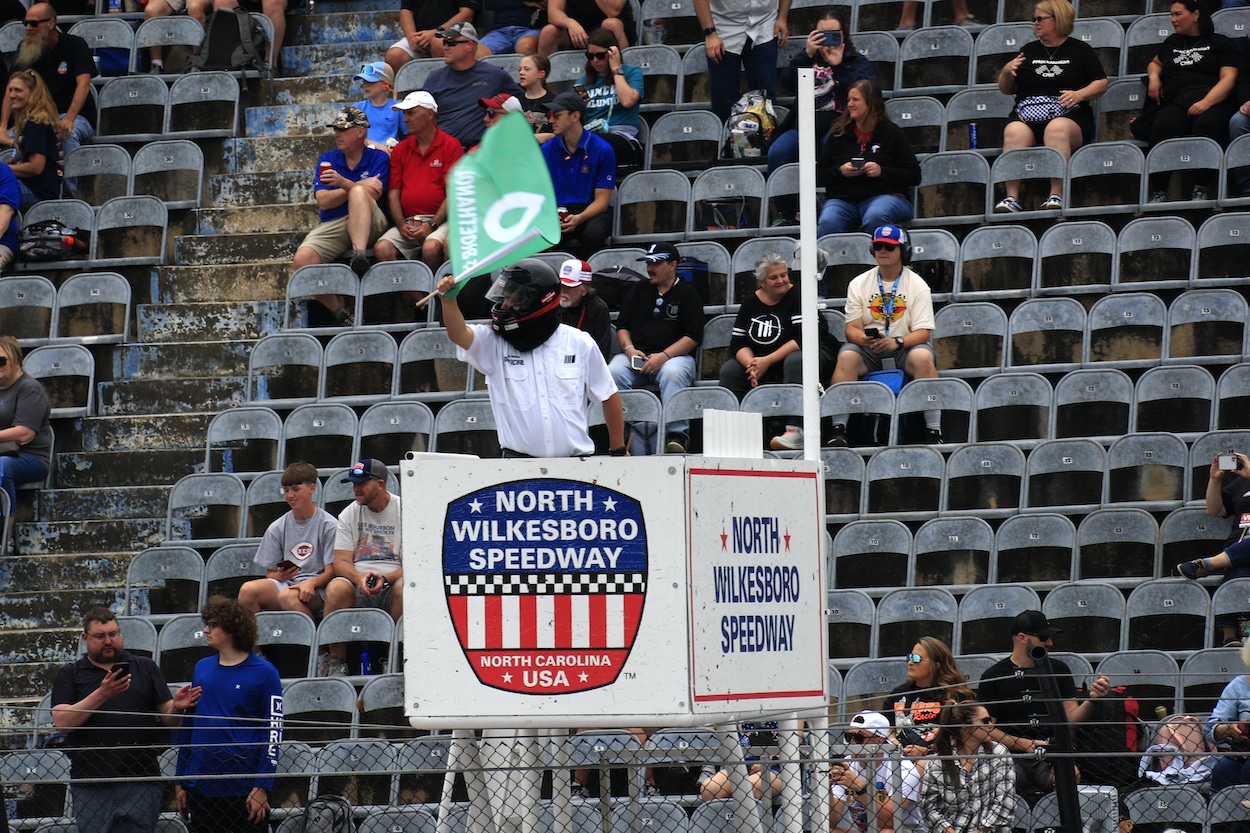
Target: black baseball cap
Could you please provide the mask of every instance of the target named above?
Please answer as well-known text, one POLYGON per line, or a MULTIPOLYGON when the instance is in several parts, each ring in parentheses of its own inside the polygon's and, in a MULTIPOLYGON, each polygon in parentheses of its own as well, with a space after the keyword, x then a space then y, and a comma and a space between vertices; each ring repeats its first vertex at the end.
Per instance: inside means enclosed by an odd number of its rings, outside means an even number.
POLYGON ((680 260, 680 253, 674 244, 670 243, 654 243, 647 250, 642 257, 636 259, 639 261, 645 261, 649 263, 657 263, 671 261, 676 262, 680 260))
POLYGON ((366 458, 355 463, 340 482, 364 483, 375 479, 383 482, 387 482, 387 468, 382 461, 371 458, 366 458))
POLYGON ((1043 639, 1061 633, 1061 629, 1053 627, 1043 613, 1037 610, 1026 610, 1015 617, 1012 627, 1012 635, 1023 633, 1035 636, 1043 639))

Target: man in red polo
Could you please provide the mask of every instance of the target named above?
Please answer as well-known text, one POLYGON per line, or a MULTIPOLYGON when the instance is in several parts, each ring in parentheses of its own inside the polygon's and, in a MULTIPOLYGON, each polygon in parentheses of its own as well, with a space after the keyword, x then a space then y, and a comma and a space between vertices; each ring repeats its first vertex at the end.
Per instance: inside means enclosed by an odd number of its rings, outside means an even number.
POLYGON ((461 143, 437 126, 438 106, 433 96, 424 91, 414 91, 392 108, 402 112, 408 135, 395 148, 391 156, 391 186, 388 192, 388 211, 394 226, 377 241, 373 249, 379 262, 419 257, 434 272, 444 262, 447 235, 446 218, 447 177, 452 166, 463 154, 461 143))

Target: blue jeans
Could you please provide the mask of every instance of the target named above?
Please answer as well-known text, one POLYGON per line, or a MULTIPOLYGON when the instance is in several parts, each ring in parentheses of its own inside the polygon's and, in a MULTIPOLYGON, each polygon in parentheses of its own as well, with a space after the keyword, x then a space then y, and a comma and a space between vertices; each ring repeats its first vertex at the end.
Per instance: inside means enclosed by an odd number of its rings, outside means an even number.
MULTIPOLYGON (((799 161, 799 130, 796 128, 775 136, 768 148, 767 161, 767 173, 770 177, 775 170, 785 164, 799 161)), ((791 193, 774 197, 774 204, 779 215, 793 220, 797 211, 798 205, 797 197, 791 193)), ((826 132, 817 143, 816 151, 817 157, 829 136, 826 132)))
MULTIPOLYGON (((630 367, 629 358, 622 353, 613 356, 608 368, 619 390, 623 390, 649 386, 659 384, 661 403, 666 402, 678 391, 694 384, 696 370, 694 358, 689 355, 675 356, 664 363, 655 377, 646 376, 630 367)), ((667 434, 688 434, 688 420, 679 420, 666 425, 667 434)), ((636 437, 644 442, 647 436, 640 427, 633 429, 636 437)))
POLYGON ((745 68, 749 89, 764 89, 770 101, 776 98, 778 47, 777 38, 762 44, 753 44, 748 41, 741 55, 725 52, 719 63, 707 60, 708 80, 712 110, 723 123, 728 119, 733 105, 739 97, 739 75, 745 68))
MULTIPOLYGON (((1238 110, 1230 119, 1228 128, 1230 143, 1238 137, 1250 133, 1250 116, 1243 114, 1238 110)), ((1235 170, 1230 174, 1237 193, 1232 196, 1250 196, 1250 167, 1243 167, 1235 170)))
POLYGON ((1211 792, 1214 793, 1226 787, 1241 784, 1250 784, 1250 759, 1244 759, 1240 757, 1220 757, 1212 768, 1211 779, 1211 792))
POLYGON ((8 495, 10 508, 10 512, 14 511, 16 504, 16 485, 45 480, 48 472, 47 466, 32 454, 25 452, 20 452, 15 455, 0 455, 0 486, 8 495))
MULTIPOLYGON (((62 140, 62 149, 63 157, 68 157, 71 151, 77 148, 94 136, 96 130, 85 117, 80 115, 75 118, 74 127, 66 138, 62 140)), ((63 181, 67 197, 76 196, 76 178, 68 178, 63 181)))
POLYGON ((833 198, 827 199, 820 213, 817 230, 818 236, 861 230, 871 234, 881 225, 906 225, 913 217, 913 208, 906 198, 896 194, 887 194, 870 198, 859 203, 833 198))

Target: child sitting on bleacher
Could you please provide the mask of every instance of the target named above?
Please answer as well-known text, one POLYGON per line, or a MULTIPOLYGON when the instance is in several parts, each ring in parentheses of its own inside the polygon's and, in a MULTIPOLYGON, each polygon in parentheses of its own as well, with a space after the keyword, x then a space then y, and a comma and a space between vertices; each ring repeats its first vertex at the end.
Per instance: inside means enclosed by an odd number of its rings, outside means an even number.
POLYGON ((362 81, 366 99, 354 105, 368 115, 369 127, 365 145, 389 153, 404 135, 401 113, 392 109, 394 102, 394 70, 382 60, 362 65, 360 71, 353 77, 362 81))

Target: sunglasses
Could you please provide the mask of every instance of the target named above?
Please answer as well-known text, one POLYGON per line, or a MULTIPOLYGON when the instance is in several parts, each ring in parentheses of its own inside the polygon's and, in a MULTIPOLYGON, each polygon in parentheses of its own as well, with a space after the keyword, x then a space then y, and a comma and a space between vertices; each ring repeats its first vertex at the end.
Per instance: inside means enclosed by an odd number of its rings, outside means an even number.
POLYGON ((454 40, 450 39, 444 39, 444 46, 455 46, 468 43, 472 43, 472 41, 465 39, 454 40))
POLYGON ((0 368, 7 366, 8 362, 8 356, 0 356, 0 368))
POLYGON ((845 732, 845 738, 848 742, 858 744, 864 744, 876 739, 876 736, 871 734, 856 732, 845 732))
POLYGON ((23 26, 27 28, 35 28, 44 23, 50 22, 53 18, 46 18, 42 19, 32 20, 27 19, 22 21, 23 26))
POLYGON ((880 242, 874 242, 872 248, 874 252, 892 251, 899 247, 895 244, 886 243, 880 242))
POLYGON ((500 112, 493 109, 487 109, 486 112, 487 117, 494 118, 500 114, 500 112))
POLYGON ((608 55, 608 52, 596 52, 586 51, 585 55, 587 59, 592 61, 605 59, 608 55))
POLYGON ((917 653, 909 653, 904 655, 904 657, 909 663, 916 664, 923 662, 925 658, 917 653))
POLYGON ((1053 16, 1036 16, 1031 19, 1035 23, 1039 23, 1048 20, 1053 19, 1053 16))

